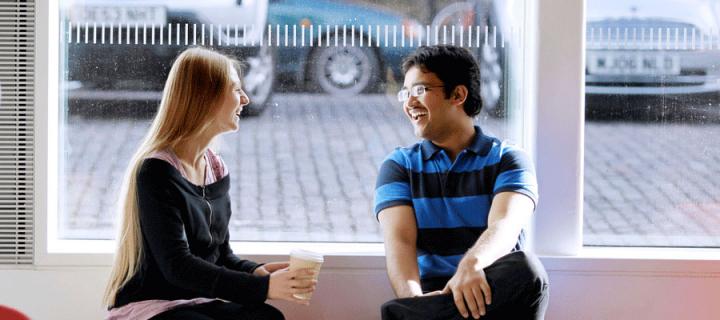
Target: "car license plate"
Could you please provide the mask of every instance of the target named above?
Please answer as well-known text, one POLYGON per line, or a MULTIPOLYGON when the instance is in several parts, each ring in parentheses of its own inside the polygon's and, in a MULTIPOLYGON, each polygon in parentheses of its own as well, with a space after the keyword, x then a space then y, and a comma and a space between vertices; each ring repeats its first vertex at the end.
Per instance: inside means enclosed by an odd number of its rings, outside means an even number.
POLYGON ((588 70, 589 74, 606 75, 676 75, 680 74, 679 56, 670 54, 649 53, 635 52, 590 52, 587 57, 588 70))
POLYGON ((161 25, 166 23, 167 19, 166 8, 159 6, 109 6, 76 6, 72 8, 70 18, 73 24, 91 24, 95 23, 100 24, 105 23, 106 25, 113 24, 161 25))

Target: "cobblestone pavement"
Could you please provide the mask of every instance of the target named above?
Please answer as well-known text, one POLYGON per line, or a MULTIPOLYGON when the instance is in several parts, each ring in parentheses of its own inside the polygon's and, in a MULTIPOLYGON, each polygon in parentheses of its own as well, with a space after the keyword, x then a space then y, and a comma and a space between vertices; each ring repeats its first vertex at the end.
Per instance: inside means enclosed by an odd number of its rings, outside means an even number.
POLYGON ((720 135, 720 124, 694 124, 675 121, 663 123, 590 122, 586 125, 584 203, 584 239, 586 244, 601 245, 688 246, 720 246, 720 183, 717 178, 720 174, 720 145, 717 140, 720 135))
MULTIPOLYGON (((242 118, 238 133, 225 135, 215 147, 222 155, 231 171, 234 214, 231 224, 231 235, 237 240, 333 241, 372 242, 381 240, 378 225, 372 212, 373 191, 378 165, 393 148, 416 142, 411 128, 391 96, 369 95, 350 99, 306 94, 277 94, 273 104, 258 117, 242 118)), ((720 134, 720 125, 653 124, 613 122, 603 123, 589 122, 586 126, 585 243, 601 245, 665 245, 720 246, 720 194, 714 178, 720 173, 720 149, 712 139, 720 134)), ((71 238, 113 238, 114 207, 123 171, 149 124, 149 120, 87 118, 75 115, 68 118, 66 132, 64 192, 64 213, 60 215, 61 236, 71 238)), ((504 122, 485 117, 479 122, 485 131, 503 137, 504 122)))

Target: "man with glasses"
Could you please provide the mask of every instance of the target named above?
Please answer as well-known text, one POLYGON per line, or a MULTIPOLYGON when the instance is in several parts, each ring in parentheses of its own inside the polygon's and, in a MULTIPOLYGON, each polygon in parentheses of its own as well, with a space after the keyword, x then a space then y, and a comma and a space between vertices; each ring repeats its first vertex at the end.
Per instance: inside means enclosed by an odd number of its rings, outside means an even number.
POLYGON ((398 298, 383 304, 382 319, 457 319, 470 317, 488 319, 543 319, 548 301, 548 277, 540 261, 532 254, 522 251, 525 237, 523 229, 530 220, 538 198, 536 178, 531 160, 521 149, 483 133, 480 127, 474 124, 474 118, 481 110, 479 66, 467 49, 451 46, 421 47, 403 62, 404 84, 398 95, 403 110, 421 141, 411 146, 394 150, 381 165, 375 191, 375 212, 383 230, 388 273, 392 286, 398 298))

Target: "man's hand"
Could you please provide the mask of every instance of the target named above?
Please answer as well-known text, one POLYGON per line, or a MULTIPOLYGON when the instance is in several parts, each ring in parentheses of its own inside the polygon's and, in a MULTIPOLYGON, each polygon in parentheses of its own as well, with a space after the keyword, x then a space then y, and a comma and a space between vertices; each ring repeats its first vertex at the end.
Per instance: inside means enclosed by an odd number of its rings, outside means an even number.
POLYGON ((466 318, 469 316, 468 308, 473 318, 478 319, 486 313, 486 305, 491 304, 491 290, 483 270, 478 264, 476 259, 466 257, 461 261, 455 274, 448 282, 444 288, 443 293, 452 293, 454 301, 461 315, 466 318))
POLYGON ((428 292, 420 295, 415 296, 418 297, 424 297, 438 295, 446 293, 442 290, 437 290, 435 291, 428 292))

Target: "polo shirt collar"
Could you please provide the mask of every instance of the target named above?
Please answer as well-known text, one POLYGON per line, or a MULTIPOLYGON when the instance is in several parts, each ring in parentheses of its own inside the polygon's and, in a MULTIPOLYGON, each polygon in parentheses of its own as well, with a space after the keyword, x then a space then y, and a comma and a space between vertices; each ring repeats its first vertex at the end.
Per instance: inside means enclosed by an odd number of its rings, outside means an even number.
POLYGON ((421 144, 421 147, 423 158, 426 161, 432 158, 435 154, 441 150, 441 148, 435 145, 429 140, 423 140, 421 144))
MULTIPOLYGON (((475 132, 475 136, 471 144, 465 149, 479 155, 486 156, 488 152, 492 145, 492 139, 484 134, 479 126, 474 126, 475 132)), ((424 160, 426 161, 432 158, 435 154, 441 150, 441 148, 432 143, 430 140, 423 140, 421 144, 421 148, 424 160)))
POLYGON ((476 155, 485 156, 487 155, 492 147, 493 141, 491 137, 484 135, 484 134, 479 126, 474 126, 476 134, 474 139, 471 145, 466 149, 468 150, 476 154, 476 155))

